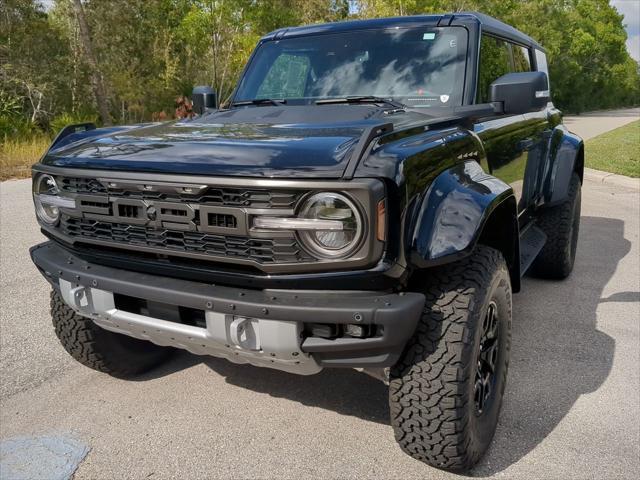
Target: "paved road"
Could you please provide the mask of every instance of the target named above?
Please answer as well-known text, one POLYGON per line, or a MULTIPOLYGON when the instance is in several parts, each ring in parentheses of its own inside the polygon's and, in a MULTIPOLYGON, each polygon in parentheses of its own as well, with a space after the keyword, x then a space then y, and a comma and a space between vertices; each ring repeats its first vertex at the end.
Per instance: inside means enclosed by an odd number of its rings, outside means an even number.
POLYGON ((632 108, 613 111, 601 111, 585 113, 579 116, 569 116, 565 117, 564 122, 570 130, 581 136, 585 141, 613 129, 620 127, 637 120, 640 119, 640 108, 632 108))
MULTIPOLYGON (((387 425, 388 411, 385 386, 353 370, 326 371, 307 378, 181 353, 167 365, 135 381, 118 380, 92 371, 73 362, 60 347, 53 333, 47 311, 48 286, 28 260, 27 248, 42 239, 33 219, 28 180, 0 183, 1 226, 0 371, 0 438, 16 443, 46 435, 48 458, 56 452, 50 438, 61 438, 91 449, 76 473, 76 478, 248 478, 255 477, 320 478, 453 478, 403 455, 394 442, 391 428, 387 425)), ((512 360, 504 407, 494 444, 473 475, 512 478, 634 478, 640 470, 640 374, 639 370, 640 270, 640 194, 633 182, 618 186, 591 172, 584 186, 582 223, 576 269, 568 280, 560 283, 525 278, 522 293, 515 296, 512 360)), ((35 468, 41 463, 40 450, 33 450, 35 468)))

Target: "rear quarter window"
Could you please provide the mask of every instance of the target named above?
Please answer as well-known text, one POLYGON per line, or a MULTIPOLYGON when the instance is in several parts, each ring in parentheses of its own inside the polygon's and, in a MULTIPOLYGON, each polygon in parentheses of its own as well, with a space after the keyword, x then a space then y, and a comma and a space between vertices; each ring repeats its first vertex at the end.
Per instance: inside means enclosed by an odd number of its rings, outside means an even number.
POLYGON ((547 77, 547 89, 550 90, 550 82, 549 73, 546 55, 545 53, 539 50, 535 50, 536 70, 542 72, 546 73, 547 77))

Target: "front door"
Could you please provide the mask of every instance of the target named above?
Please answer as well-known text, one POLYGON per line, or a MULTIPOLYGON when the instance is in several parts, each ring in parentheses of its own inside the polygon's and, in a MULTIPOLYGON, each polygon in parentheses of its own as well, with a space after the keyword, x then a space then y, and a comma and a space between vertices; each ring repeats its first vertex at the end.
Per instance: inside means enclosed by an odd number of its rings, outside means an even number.
MULTIPOLYGON (((513 189, 518 205, 518 212, 521 216, 529 207, 535 204, 539 185, 539 173, 543 165, 543 159, 546 142, 543 137, 546 122, 545 111, 523 115, 505 115, 497 118, 493 117, 476 123, 474 129, 484 143, 491 174, 509 184, 513 189)), ((477 103, 489 103, 490 84, 502 75, 513 72, 532 71, 530 49, 484 34, 481 41, 478 89, 476 97, 477 103)))

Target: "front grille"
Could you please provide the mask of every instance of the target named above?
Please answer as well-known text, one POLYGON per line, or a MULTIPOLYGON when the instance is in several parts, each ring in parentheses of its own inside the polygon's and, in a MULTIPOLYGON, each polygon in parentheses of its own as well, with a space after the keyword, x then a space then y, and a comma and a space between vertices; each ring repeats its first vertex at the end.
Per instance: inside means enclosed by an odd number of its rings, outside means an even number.
POLYGON ((67 192, 76 193, 84 193, 88 194, 99 193, 108 193, 107 188, 96 179, 79 177, 64 177, 58 176, 56 178, 56 182, 60 189, 67 192))
POLYGON ((212 213, 207 213, 208 221, 208 225, 217 227, 226 228, 237 228, 237 220, 235 216, 226 214, 212 213))
POLYGON ((68 200, 60 209, 62 218, 56 226, 41 224, 46 234, 66 247, 89 257, 99 259, 98 263, 127 264, 152 271, 162 270, 162 274, 177 275, 180 271, 195 275, 211 275, 221 283, 246 275, 263 276, 351 270, 370 267, 382 258, 384 247, 366 227, 356 249, 348 258, 325 259, 310 253, 295 229, 270 229, 255 226, 257 217, 269 216, 294 218, 307 197, 319 191, 344 191, 362 211, 364 224, 369 225, 370 210, 384 198, 384 184, 376 179, 328 180, 264 178, 254 179, 156 174, 113 173, 100 171, 51 169, 61 195, 68 200))
POLYGON ((56 181, 60 189, 65 192, 80 194, 104 194, 113 197, 119 197, 146 200, 157 200, 204 204, 229 207, 260 208, 271 208, 292 209, 304 192, 297 190, 282 190, 272 191, 264 189, 251 189, 224 187, 208 187, 202 192, 195 194, 184 192, 175 192, 169 193, 163 192, 113 188, 109 187, 108 182, 103 182, 90 178, 57 176, 56 181))
MULTIPOLYGON (((198 253, 221 257, 251 260, 262 264, 285 263, 293 263, 313 260, 299 246, 294 238, 262 239, 239 236, 219 235, 197 232, 190 232, 167 229, 159 229, 141 226, 107 222, 63 216, 61 223, 61 229, 64 234, 80 242, 83 238, 99 240, 119 245, 161 248, 167 252, 198 253)), ((220 221, 230 221, 228 218, 220 221)))
POLYGON ((131 218, 138 218, 139 216, 139 209, 137 206, 131 205, 119 205, 118 208, 118 214, 120 217, 131 218))

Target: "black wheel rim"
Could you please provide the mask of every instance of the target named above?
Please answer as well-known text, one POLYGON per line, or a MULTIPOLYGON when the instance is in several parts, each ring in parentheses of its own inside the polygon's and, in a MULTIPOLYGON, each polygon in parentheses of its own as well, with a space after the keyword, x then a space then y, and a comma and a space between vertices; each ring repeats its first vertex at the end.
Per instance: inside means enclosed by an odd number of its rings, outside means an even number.
POLYGON ((482 323, 482 330, 476 365, 476 372, 474 390, 474 398, 476 414, 480 415, 489 409, 491 402, 494 397, 496 374, 498 363, 500 341, 499 330, 499 321, 498 308, 496 302, 492 300, 489 304, 482 323))

